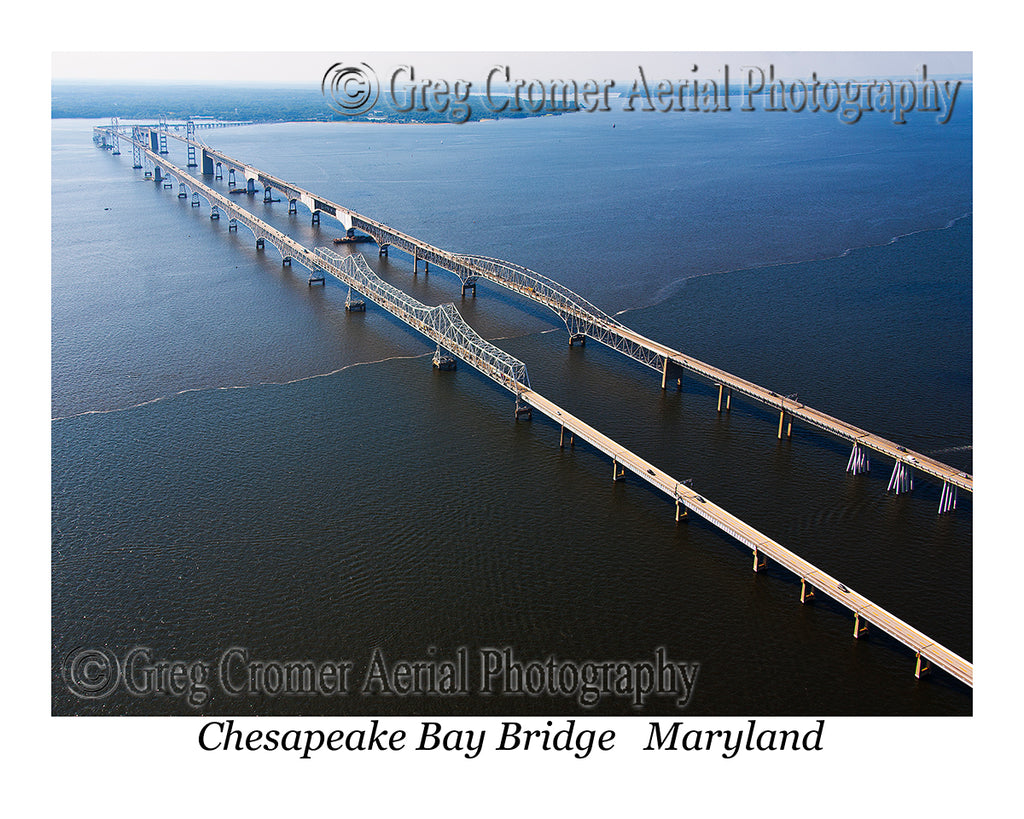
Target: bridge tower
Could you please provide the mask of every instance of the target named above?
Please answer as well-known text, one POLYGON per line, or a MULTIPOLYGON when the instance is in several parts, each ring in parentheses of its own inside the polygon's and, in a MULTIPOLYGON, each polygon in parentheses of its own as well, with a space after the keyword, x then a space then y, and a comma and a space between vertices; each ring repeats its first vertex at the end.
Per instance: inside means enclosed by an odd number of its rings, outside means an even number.
POLYGON ((187 147, 188 160, 187 167, 190 168, 199 167, 196 158, 196 151, 194 143, 195 137, 195 122, 189 117, 186 123, 186 139, 188 140, 187 147))
POLYGON ((120 155, 119 144, 119 118, 115 116, 111 118, 111 137, 112 155, 120 155))
POLYGON ((132 141, 133 163, 133 169, 140 169, 143 167, 142 162, 142 155, 143 129, 136 125, 132 127, 132 141))
POLYGON ((161 115, 159 119, 158 137, 159 153, 161 155, 168 155, 167 140, 167 131, 168 127, 167 120, 165 115, 161 115))

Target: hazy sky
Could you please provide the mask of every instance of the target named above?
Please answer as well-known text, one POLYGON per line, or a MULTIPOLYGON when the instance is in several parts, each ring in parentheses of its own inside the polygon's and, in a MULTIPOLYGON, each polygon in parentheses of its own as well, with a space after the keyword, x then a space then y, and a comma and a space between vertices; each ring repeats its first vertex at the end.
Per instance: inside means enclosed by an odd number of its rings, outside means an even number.
POLYGON ((649 78, 713 77, 726 64, 737 77, 741 66, 754 65, 766 70, 773 63, 779 76, 809 76, 813 70, 822 78, 912 76, 923 63, 928 66, 929 74, 972 74, 971 52, 707 52, 700 51, 558 52, 486 51, 468 52, 378 52, 347 49, 334 52, 53 52, 52 71, 53 80, 92 80, 133 82, 274 83, 318 86, 328 67, 337 62, 353 63, 366 62, 382 77, 399 65, 413 65, 419 78, 481 80, 494 65, 509 65, 513 79, 549 79, 553 77, 578 79, 633 78, 640 64, 649 78), (691 74, 694 63, 700 70, 691 74))

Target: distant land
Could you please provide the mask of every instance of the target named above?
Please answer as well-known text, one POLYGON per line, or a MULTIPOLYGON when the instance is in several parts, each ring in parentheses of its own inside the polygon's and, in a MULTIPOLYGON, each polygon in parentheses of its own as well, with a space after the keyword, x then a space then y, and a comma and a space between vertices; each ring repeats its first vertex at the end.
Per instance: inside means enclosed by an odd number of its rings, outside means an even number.
MULTIPOLYGON (((164 115, 169 120, 181 120, 193 115, 224 120, 241 120, 259 122, 300 121, 453 122, 451 112, 423 111, 399 111, 389 104, 388 95, 382 93, 376 105, 364 115, 348 116, 332 110, 320 88, 299 87, 178 85, 114 85, 56 82, 51 87, 51 118, 107 118, 115 116, 125 120, 155 120, 164 115)), ((474 95, 468 98, 469 120, 516 118, 571 113, 575 108, 552 107, 549 103, 536 112, 507 110, 496 114, 487 106, 482 96, 474 95)))

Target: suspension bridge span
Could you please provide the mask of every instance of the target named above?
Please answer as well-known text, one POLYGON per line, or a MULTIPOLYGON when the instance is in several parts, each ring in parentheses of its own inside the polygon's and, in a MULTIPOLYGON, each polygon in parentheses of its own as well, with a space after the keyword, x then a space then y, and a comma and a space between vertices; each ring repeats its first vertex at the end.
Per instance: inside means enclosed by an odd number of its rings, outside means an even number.
POLYGON ((227 217, 229 231, 243 224, 254 236, 257 250, 270 243, 282 254, 282 264, 300 263, 310 271, 310 281, 322 281, 325 273, 349 287, 348 304, 353 289, 439 345, 516 396, 516 418, 536 411, 560 427, 560 446, 573 445, 577 437, 612 459, 612 480, 623 480, 627 470, 674 501, 677 523, 694 513, 751 550, 755 573, 764 570, 771 559, 800 579, 800 601, 805 604, 821 594, 853 613, 853 636, 858 639, 867 634, 869 623, 906 646, 916 655, 915 674, 918 678, 934 665, 973 688, 973 664, 932 639, 695 491, 687 482, 681 482, 532 389, 525 364, 479 336, 462 318, 453 304, 429 307, 380 279, 358 253, 343 257, 326 248, 309 250, 165 159, 143 142, 128 138, 155 168, 154 179, 173 189, 170 179, 178 180, 180 198, 191 196, 193 206, 206 199, 213 218, 227 217))
MULTIPOLYGON (((730 410, 733 392, 780 412, 777 437, 791 437, 794 419, 852 444, 846 471, 856 474, 869 471, 871 451, 892 459, 894 464, 888 488, 897 494, 912 490, 915 471, 942 483, 938 513, 952 512, 956 506, 958 490, 973 493, 973 477, 936 459, 844 421, 798 400, 798 394, 782 395, 639 334, 553 279, 514 263, 479 255, 453 253, 443 250, 244 163, 199 141, 194 133, 168 133, 188 146, 190 161, 197 167, 194 151, 201 151, 203 173, 222 177, 224 167, 229 168, 229 183, 233 184, 236 173, 242 174, 249 192, 256 193, 257 184, 264 189, 264 201, 273 201, 273 191, 278 191, 289 201, 289 213, 296 213, 299 201, 311 211, 313 223, 319 223, 321 212, 332 216, 350 232, 358 230, 373 238, 384 256, 392 246, 413 257, 413 272, 418 272, 420 260, 427 272, 431 264, 456 274, 462 282, 462 293, 475 290, 478 279, 490 281, 549 308, 565 322, 570 344, 584 342, 589 337, 660 373, 662 390, 676 373, 689 373, 718 387, 717 411, 730 410)), ((155 145, 159 129, 149 132, 155 145)))

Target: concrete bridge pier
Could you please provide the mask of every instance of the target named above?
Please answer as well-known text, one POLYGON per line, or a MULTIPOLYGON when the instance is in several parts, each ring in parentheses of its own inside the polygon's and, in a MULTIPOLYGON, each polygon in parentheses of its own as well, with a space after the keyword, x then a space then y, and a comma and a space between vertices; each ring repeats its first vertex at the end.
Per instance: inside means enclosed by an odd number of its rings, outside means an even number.
POLYGON ((919 679, 930 672, 931 668, 930 662, 925 657, 924 659, 919 651, 916 654, 915 678, 919 679))
POLYGON ((718 384, 718 389, 717 412, 722 413, 723 394, 725 398, 725 408, 727 412, 731 410, 731 401, 732 389, 730 388, 726 389, 723 384, 718 384))
MULTIPOLYGON (((783 429, 785 418, 785 411, 783 408, 780 412, 779 424, 777 437, 781 440, 783 437, 783 429)), ((786 430, 786 437, 791 439, 792 431, 792 417, 790 417, 786 430)))
POLYGON ((321 212, 318 210, 313 210, 311 217, 311 226, 319 226, 321 223, 321 212))
POLYGON ((389 257, 389 248, 391 246, 387 243, 381 243, 378 247, 378 253, 379 257, 389 257))
POLYGON ((232 216, 229 220, 228 228, 229 232, 237 232, 237 219, 232 216))
POLYGON ((574 346, 574 342, 579 342, 580 346, 584 348, 587 337, 585 333, 579 332, 574 333, 570 331, 569 338, 569 346, 572 347, 574 346))
POLYGON ((855 475, 870 471, 870 459, 868 450, 855 441, 847 466, 846 471, 855 475))
POLYGON ((470 277, 462 281, 462 287, 461 291, 463 299, 465 297, 467 289, 471 289, 474 297, 476 296, 476 287, 477 279, 473 277, 470 277))
POLYGON ((221 162, 217 162, 215 166, 215 180, 223 180, 223 167, 221 162))
POLYGON ((292 215, 297 214, 297 199, 289 199, 289 204, 288 215, 292 215))
POLYGON ((193 192, 191 202, 191 207, 200 207, 201 205, 200 198, 198 192, 193 192))
POLYGON ((263 237, 257 237, 255 243, 256 249, 261 251, 265 249, 265 242, 263 237))
POLYGON ((913 490, 913 471, 901 460, 896 462, 893 472, 888 485, 887 491, 894 491, 897 495, 913 490))
POLYGON ((617 462, 617 459, 613 457, 612 467, 613 466, 612 474, 613 476, 613 481, 619 482, 625 480, 625 468, 620 468, 617 462))
POLYGON ((688 517, 688 509, 682 504, 681 499, 677 496, 675 499, 675 520, 677 524, 684 520, 688 517))
POLYGON ((515 418, 518 422, 521 416, 527 420, 532 420, 532 408, 527 404, 521 402, 519 395, 516 396, 515 418))
POLYGON ((246 192, 251 195, 255 193, 255 179, 249 178, 246 183, 246 192))
POLYGON ((767 567, 767 558, 759 552, 756 546, 753 550, 753 570, 756 574, 767 567))
POLYGON ((957 487, 952 485, 948 481, 944 481, 939 505, 938 514, 944 514, 956 510, 957 496, 957 487))
POLYGON ((800 600, 801 604, 806 604, 814 598, 814 589, 807 582, 806 578, 801 578, 801 591, 800 600))
POLYGON ((214 203, 211 208, 211 214, 210 216, 211 220, 219 220, 220 218, 219 207, 214 203))
POLYGON ((179 187, 178 198, 183 199, 188 197, 187 191, 184 182, 179 182, 179 187))
POLYGON ((236 178, 235 173, 236 173, 234 168, 229 168, 228 185, 232 188, 236 187, 236 178))
POLYGON ((859 639, 868 633, 868 626, 865 622, 862 626, 859 613, 855 613, 854 628, 853 635, 855 639, 859 639))

